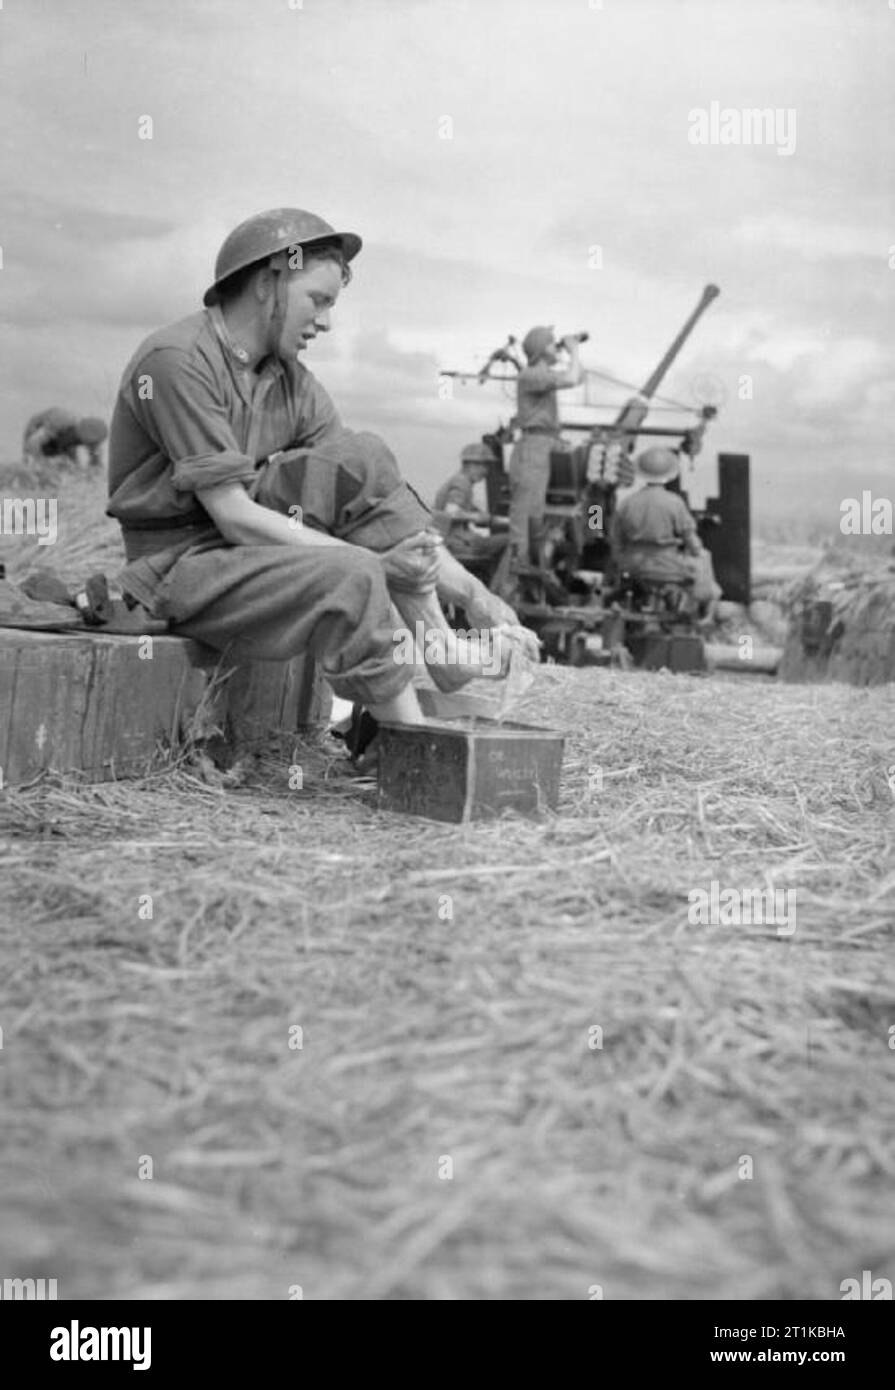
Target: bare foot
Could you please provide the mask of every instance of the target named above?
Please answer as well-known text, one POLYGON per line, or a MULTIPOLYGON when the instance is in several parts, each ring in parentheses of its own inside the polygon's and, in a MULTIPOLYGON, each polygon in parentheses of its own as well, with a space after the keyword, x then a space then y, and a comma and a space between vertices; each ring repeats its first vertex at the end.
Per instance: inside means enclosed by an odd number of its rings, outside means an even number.
POLYGON ((500 640, 495 632, 489 630, 479 638, 460 636, 449 627, 434 590, 423 593, 394 593, 392 599, 409 630, 422 646, 421 654, 431 679, 439 690, 448 693, 458 690, 475 677, 503 675, 508 659, 508 644, 500 640))
POLYGON ((425 724, 427 721, 421 710, 416 692, 409 683, 393 699, 366 706, 378 723, 425 724))

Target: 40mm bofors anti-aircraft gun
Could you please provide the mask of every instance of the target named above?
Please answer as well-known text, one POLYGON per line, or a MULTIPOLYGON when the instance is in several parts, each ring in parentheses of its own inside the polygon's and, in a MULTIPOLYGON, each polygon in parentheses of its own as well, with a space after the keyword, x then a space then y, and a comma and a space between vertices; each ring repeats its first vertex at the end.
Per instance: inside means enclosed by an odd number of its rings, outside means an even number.
MULTIPOLYGON (((665 610, 648 596, 645 602, 633 598, 612 572, 610 529, 618 490, 634 481, 634 453, 654 441, 675 449, 684 465, 700 453, 706 428, 718 413, 714 402, 695 407, 659 395, 659 387, 703 313, 720 293, 710 284, 650 376, 639 390, 599 370, 585 369, 585 401, 563 409, 561 437, 552 453, 544 517, 533 522, 528 551, 515 565, 515 604, 524 622, 538 632, 550 656, 577 664, 590 658, 590 634, 601 634, 605 648, 623 642, 639 663, 697 670, 705 663, 700 639, 685 637, 695 627, 686 612, 665 610), (588 399, 594 379, 635 391, 622 407, 605 419, 610 408, 588 399), (653 423, 656 413, 674 417, 666 423, 653 423)), ((750 461, 747 455, 722 453, 717 458, 718 490, 702 507, 691 507, 703 543, 710 552, 723 598, 746 605, 750 598, 750 461)), ((506 529, 510 492, 505 454, 516 434, 512 423, 482 437, 494 456, 486 482, 491 528, 496 533, 506 529)), ((442 375, 466 381, 514 383, 522 364, 512 336, 477 372, 450 371, 442 375)), ((689 500, 680 479, 671 485, 689 500)))

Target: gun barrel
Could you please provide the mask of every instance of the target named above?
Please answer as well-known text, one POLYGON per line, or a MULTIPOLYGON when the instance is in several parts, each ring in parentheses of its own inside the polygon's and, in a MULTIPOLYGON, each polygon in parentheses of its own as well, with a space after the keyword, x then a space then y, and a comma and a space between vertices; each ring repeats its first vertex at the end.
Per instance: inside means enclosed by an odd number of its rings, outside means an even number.
POLYGON ((701 316, 720 293, 720 289, 713 284, 709 284, 704 289, 698 303, 641 390, 640 395, 647 399, 652 397, 701 316))
POLYGON ((718 286, 710 284, 704 288, 699 301, 637 396, 633 397, 623 406, 614 423, 614 429, 633 434, 644 421, 649 411, 649 402, 701 316, 720 293, 718 286))

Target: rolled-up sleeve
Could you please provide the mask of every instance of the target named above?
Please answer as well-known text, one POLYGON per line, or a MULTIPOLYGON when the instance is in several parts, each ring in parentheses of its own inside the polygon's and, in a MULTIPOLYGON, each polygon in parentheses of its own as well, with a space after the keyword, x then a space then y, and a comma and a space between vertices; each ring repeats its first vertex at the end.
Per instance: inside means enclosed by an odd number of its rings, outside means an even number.
POLYGON ((461 477, 450 480, 441 502, 441 509, 445 510, 451 506, 464 510, 474 511, 474 501, 472 485, 467 479, 461 477))
POLYGON ((136 370, 130 405, 142 427, 172 464, 172 483, 175 491, 190 493, 234 482, 248 482, 255 474, 255 462, 239 447, 220 384, 185 352, 177 348, 163 347, 149 353, 136 370))

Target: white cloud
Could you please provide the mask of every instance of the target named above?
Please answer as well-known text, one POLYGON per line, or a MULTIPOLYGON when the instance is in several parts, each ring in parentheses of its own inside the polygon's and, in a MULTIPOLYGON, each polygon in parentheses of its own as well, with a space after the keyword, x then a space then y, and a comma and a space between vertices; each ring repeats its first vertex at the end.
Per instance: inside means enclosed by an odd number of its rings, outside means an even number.
POLYGON ((875 383, 876 376, 885 370, 891 379, 892 365, 885 353, 876 342, 861 337, 851 337, 837 340, 814 352, 802 366, 794 390, 794 404, 804 409, 822 407, 827 411, 832 406, 839 406, 844 410, 859 410, 865 394, 875 383))
POLYGON ((869 227, 861 223, 827 223, 815 213, 814 217, 803 216, 799 218, 778 213, 747 219, 734 229, 733 238, 747 245, 790 251, 813 261, 865 258, 886 262, 893 233, 884 226, 869 227))
POLYGON ((816 330, 794 327, 778 327, 757 339, 753 339, 747 353, 747 359, 751 362, 767 363, 779 371, 790 371, 797 362, 825 353, 827 345, 822 334, 816 330))

